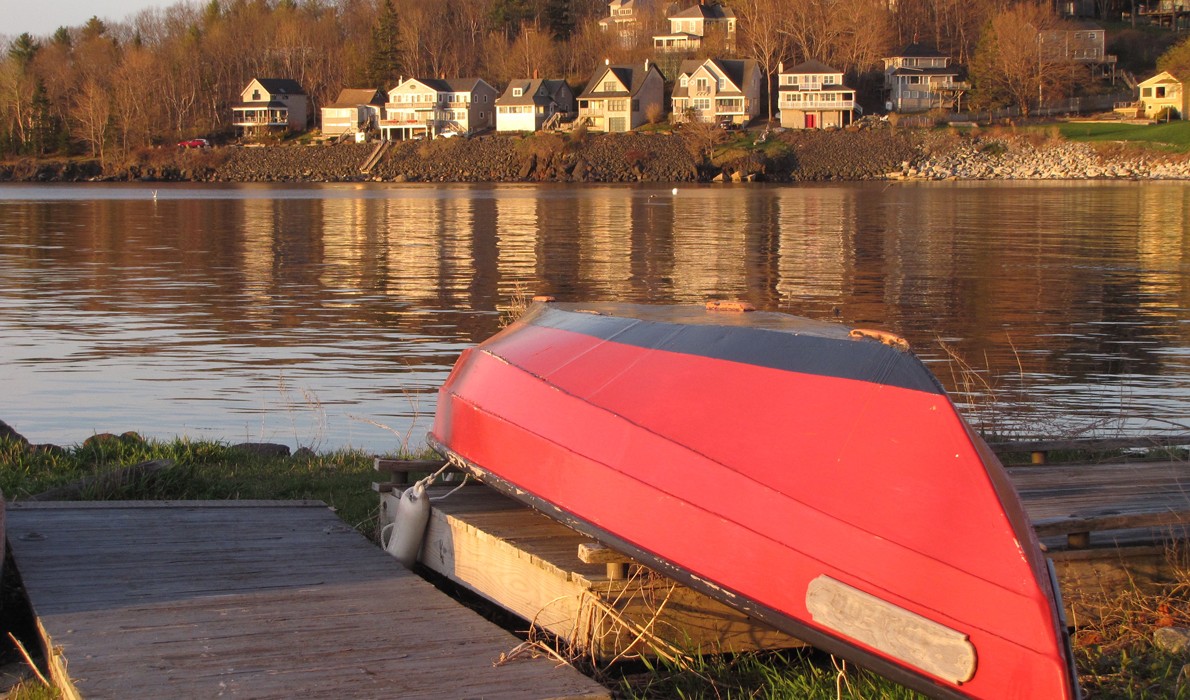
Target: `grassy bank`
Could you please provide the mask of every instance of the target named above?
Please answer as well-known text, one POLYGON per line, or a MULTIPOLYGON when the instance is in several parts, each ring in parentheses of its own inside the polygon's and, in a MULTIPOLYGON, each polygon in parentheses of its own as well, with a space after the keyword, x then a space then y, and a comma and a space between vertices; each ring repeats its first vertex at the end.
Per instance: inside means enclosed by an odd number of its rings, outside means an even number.
MULTIPOLYGON (((371 454, 349 451, 270 458, 214 442, 155 442, 129 437, 100 440, 62 450, 34 451, 14 441, 0 440, 0 486, 9 500, 20 500, 72 484, 92 484, 81 489, 79 497, 90 500, 189 499, 318 499, 330 504, 344 521, 375 540, 379 501, 369 484, 375 479, 371 454), (104 481, 97 476, 127 473, 128 467, 151 460, 171 460, 172 466, 150 474, 104 481)), ((781 653, 759 653, 682 659, 652 665, 638 662, 609 669, 585 668, 624 698, 915 698, 920 696, 880 677, 812 650, 781 653)), ((1190 626, 1190 566, 1182 566, 1176 580, 1158 595, 1122 595, 1113 614, 1076 634, 1076 654, 1086 696, 1096 698, 1170 698, 1190 700, 1190 680, 1179 683, 1179 677, 1190 673, 1190 655, 1179 656, 1156 650, 1151 642, 1154 628, 1171 625, 1190 626)), ((11 697, 23 700, 55 697, 35 680, 25 681, 11 697)), ((28 625, 6 614, 1 628, 29 636, 28 625)), ((4 662, 20 661, 16 650, 2 633, 4 662)), ((1185 563, 1187 553, 1171 553, 1185 563)))
POLYGON ((1096 143, 1125 144, 1144 147, 1170 153, 1190 153, 1190 121, 1172 121, 1148 125, 1113 122, 1062 122, 1057 127, 1061 136, 1071 141, 1082 141, 1096 143))

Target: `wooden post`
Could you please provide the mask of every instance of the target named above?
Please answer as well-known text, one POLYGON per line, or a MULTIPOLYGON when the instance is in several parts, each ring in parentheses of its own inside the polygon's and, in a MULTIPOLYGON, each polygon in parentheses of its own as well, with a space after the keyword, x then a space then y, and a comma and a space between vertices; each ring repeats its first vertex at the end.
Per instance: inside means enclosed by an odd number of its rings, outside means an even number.
POLYGON ((581 562, 590 564, 601 563, 606 565, 607 579, 614 581, 625 580, 628 576, 628 567, 632 560, 616 551, 609 548, 598 542, 581 543, 578 547, 578 557, 581 562))

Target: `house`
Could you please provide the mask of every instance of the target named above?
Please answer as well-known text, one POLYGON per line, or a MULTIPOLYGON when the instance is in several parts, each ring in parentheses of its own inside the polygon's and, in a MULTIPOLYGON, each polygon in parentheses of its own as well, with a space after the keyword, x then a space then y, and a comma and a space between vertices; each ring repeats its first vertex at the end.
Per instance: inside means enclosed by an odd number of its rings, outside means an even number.
POLYGON ((332 104, 321 108, 321 130, 325 136, 338 136, 343 134, 365 132, 377 128, 385 99, 384 92, 376 89, 343 89, 332 104))
POLYGON ((1039 31, 1038 42, 1039 60, 1051 65, 1073 63, 1085 66, 1091 71, 1092 77, 1111 77, 1114 81, 1117 56, 1106 53, 1105 30, 1097 25, 1087 22, 1080 22, 1064 28, 1039 31))
POLYGON ((1140 101, 1138 112, 1146 118, 1152 119, 1161 116, 1167 108, 1173 111, 1168 114, 1168 118, 1185 119, 1190 102, 1187 98, 1187 92, 1184 88, 1182 81, 1168 71, 1163 71, 1138 84, 1140 101))
POLYGON ((308 96, 298 83, 291 79, 265 78, 254 78, 241 93, 241 101, 232 106, 232 124, 238 136, 258 135, 272 131, 302 131, 307 128, 310 111, 308 96))
POLYGON ((608 6, 609 16, 600 19, 598 23, 601 30, 619 35, 621 47, 630 47, 634 45, 642 27, 646 22, 646 15, 654 11, 655 0, 611 0, 608 6))
POLYGON ((431 78, 412 78, 403 80, 388 92, 388 100, 384 108, 384 117, 379 124, 383 140, 397 140, 437 136, 447 132, 467 134, 494 128, 496 89, 480 78, 437 79, 431 78))
POLYGON ((918 44, 910 44, 902 49, 894 56, 884 58, 884 90, 886 110, 901 113, 927 111, 931 109, 958 109, 961 98, 968 88, 967 84, 959 81, 960 70, 950 64, 950 58, 934 49, 918 44))
POLYGON ((673 121, 680 122, 692 118, 718 124, 744 126, 760 114, 761 72, 756 60, 708 59, 703 61, 687 60, 682 62, 672 93, 673 121))
POLYGON ((578 122, 586 123, 591 130, 609 132, 625 132, 644 124, 655 112, 658 117, 664 113, 664 77, 655 65, 646 60, 642 66, 606 64, 595 72, 578 99, 578 122))
POLYGON ((778 67, 778 104, 781 126, 788 128, 816 128, 843 127, 851 123, 856 108, 855 91, 844 85, 842 72, 815 60, 809 60, 788 70, 780 63, 778 67))
POLYGON ((736 17, 732 10, 717 3, 710 3, 700 0, 699 4, 669 15, 670 33, 654 36, 654 49, 661 52, 694 51, 706 44, 712 44, 716 48, 728 50, 734 48, 736 29, 736 17))
POLYGON ((520 131, 531 132, 541 130, 554 115, 559 115, 555 120, 574 118, 577 114, 577 100, 572 90, 565 80, 535 79, 518 79, 511 81, 503 94, 495 100, 497 132, 520 131))

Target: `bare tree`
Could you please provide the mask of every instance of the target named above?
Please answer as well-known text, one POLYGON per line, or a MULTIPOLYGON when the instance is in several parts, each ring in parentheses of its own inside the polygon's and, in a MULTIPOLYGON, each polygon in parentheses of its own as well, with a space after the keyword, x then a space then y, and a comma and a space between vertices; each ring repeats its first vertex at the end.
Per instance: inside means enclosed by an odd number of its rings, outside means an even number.
POLYGON ((787 57, 789 50, 789 31, 784 25, 786 16, 782 9, 785 3, 781 0, 740 0, 732 5, 738 19, 738 41, 744 55, 756 61, 765 76, 769 121, 773 119, 775 97, 773 90, 779 64, 787 57))
POLYGON ((1043 32, 1056 26, 1056 18, 1047 8, 1029 3, 1020 3, 1006 8, 994 14, 982 37, 971 62, 970 69, 975 104, 987 106, 1017 105, 1024 116, 1028 116, 1032 105, 1042 103, 1047 87, 1052 91, 1067 75, 1063 60, 1043 50, 1043 32))

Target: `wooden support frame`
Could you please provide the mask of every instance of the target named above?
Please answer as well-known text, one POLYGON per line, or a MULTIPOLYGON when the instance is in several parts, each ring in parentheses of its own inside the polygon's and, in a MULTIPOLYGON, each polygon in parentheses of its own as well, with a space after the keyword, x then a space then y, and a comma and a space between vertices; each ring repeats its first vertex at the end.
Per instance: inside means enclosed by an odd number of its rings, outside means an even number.
MULTIPOLYGON (((434 502, 426 537, 418 559, 421 564, 564 640, 572 650, 605 662, 625 656, 671 657, 679 653, 734 652, 804 646, 801 641, 771 628, 719 602, 657 574, 597 542, 480 484, 467 486, 443 501, 434 502)), ((381 526, 390 521, 396 505, 395 494, 382 494, 381 526)), ((450 487, 433 487, 431 498, 445 493, 450 487)))

